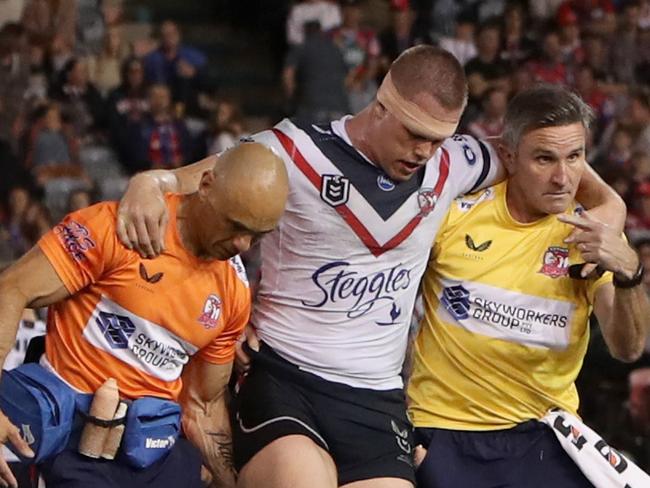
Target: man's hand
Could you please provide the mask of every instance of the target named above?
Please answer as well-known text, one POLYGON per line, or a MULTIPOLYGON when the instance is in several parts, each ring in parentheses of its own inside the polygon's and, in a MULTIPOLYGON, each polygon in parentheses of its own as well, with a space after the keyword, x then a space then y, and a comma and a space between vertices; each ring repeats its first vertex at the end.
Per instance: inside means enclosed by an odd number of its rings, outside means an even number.
POLYGON ((637 254, 626 242, 617 231, 597 220, 586 212, 579 215, 569 215, 563 214, 558 216, 559 221, 575 226, 574 232, 563 242, 574 244, 585 261, 594 265, 588 272, 583 271, 583 276, 590 273, 597 265, 606 270, 611 271, 619 275, 624 279, 631 279, 636 272, 639 262, 637 254))
POLYGON ((135 249, 143 258, 154 258, 164 250, 164 238, 168 220, 168 215, 163 193, 153 179, 145 174, 140 174, 132 178, 125 194, 122 198, 118 209, 117 224, 117 230, 120 241, 129 249, 135 249))
MULTIPOLYGON (((26 457, 34 457, 34 453, 27 443, 21 437, 19 429, 11 423, 9 419, 5 415, 0 412, 0 441, 3 445, 8 441, 17 449, 20 454, 26 457)), ((0 485, 5 487, 9 486, 18 488, 18 484, 5 459, 0 456, 0 485)))
POLYGON ((243 349, 244 342, 247 343, 249 348, 257 352, 259 351, 260 345, 259 339, 253 326, 248 324, 239 338, 236 345, 235 371, 240 374, 247 372, 250 368, 251 358, 243 349))
POLYGON ((204 465, 202 465, 201 468, 201 480, 203 484, 203 486, 208 487, 212 484, 213 478, 212 474, 211 473, 208 468, 204 465))
POLYGON ((414 460, 415 468, 417 469, 425 459, 427 453, 427 449, 422 446, 421 444, 420 444, 415 447, 414 454, 414 460))
POLYGON ((177 71, 180 77, 188 79, 192 78, 196 75, 197 71, 195 67, 190 63, 186 60, 180 59, 177 65, 177 71))

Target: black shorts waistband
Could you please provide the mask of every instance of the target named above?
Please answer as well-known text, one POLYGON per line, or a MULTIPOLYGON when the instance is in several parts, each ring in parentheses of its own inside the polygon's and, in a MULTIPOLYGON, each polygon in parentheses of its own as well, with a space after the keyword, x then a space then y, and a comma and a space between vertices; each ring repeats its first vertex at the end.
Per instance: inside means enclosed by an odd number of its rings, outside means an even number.
POLYGON ((305 388, 330 397, 345 398, 353 402, 368 405, 376 401, 387 402, 396 402, 402 405, 406 404, 403 389, 377 390, 366 388, 355 387, 342 383, 330 381, 312 373, 301 370, 298 366, 283 358, 265 343, 261 342, 259 352, 250 349, 246 343, 243 344, 244 351, 251 357, 252 370, 258 368, 280 378, 297 384, 305 388))
POLYGON ((483 431, 461 430, 423 427, 416 427, 414 435, 416 445, 420 444, 424 446, 429 445, 433 436, 437 431, 457 434, 478 439, 485 438, 492 438, 506 435, 521 434, 530 434, 537 435, 541 432, 546 430, 550 431, 547 425, 534 419, 531 419, 506 429, 500 429, 483 431))

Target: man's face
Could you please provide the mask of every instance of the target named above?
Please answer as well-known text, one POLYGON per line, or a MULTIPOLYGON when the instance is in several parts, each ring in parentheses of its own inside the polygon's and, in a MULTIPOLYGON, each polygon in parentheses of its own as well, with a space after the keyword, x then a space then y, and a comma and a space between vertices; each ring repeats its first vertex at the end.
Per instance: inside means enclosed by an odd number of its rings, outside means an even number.
POLYGON ((522 198, 520 211, 531 218, 541 218, 549 214, 563 213, 573 201, 585 166, 586 130, 580 122, 569 125, 536 129, 525 134, 521 139, 517 149, 508 164, 509 176, 509 186, 522 198))
POLYGON ((207 172, 203 177, 201 184, 202 197, 206 203, 205 207, 206 213, 201 220, 200 237, 201 259, 209 259, 226 260, 236 255, 246 252, 265 234, 275 229, 284 209, 284 202, 269 202, 265 209, 252 208, 236 198, 223 198, 223 192, 213 190, 215 183, 215 177, 207 172))
POLYGON ((129 64, 127 71, 128 84, 132 87, 138 87, 142 85, 144 80, 144 70, 142 64, 138 61, 134 61, 129 64))
POLYGON ((87 65, 84 61, 79 60, 75 64, 69 73, 68 77, 68 81, 72 84, 76 86, 83 86, 87 84, 88 78, 88 69, 87 65))
POLYGON ((149 99, 150 109, 152 113, 157 114, 164 113, 170 108, 171 104, 171 96, 168 88, 162 85, 152 86, 149 92, 149 99))
POLYGON ((360 24, 362 16, 362 9, 357 5, 348 5, 343 7, 342 12, 343 21, 343 25, 349 28, 357 28, 360 24))
POLYGON ((162 24, 161 29, 161 38, 162 44, 165 49, 175 49, 178 45, 180 41, 180 34, 176 25, 172 22, 167 21, 162 24))
POLYGON ((500 43, 500 31, 495 28, 486 28, 480 32, 478 39, 478 44, 477 49, 483 54, 489 57, 495 56, 499 49, 500 43))
POLYGON ((633 98, 631 102, 629 111, 632 122, 636 124, 645 124, 650 117, 650 109, 643 104, 643 102, 635 98, 633 98))
POLYGON ((543 50, 545 55, 548 60, 553 61, 558 61, 561 55, 561 47, 559 37, 556 33, 550 33, 544 38, 543 45, 543 50))
POLYGON ((593 76, 593 72, 589 68, 585 67, 585 68, 579 70, 578 74, 576 78, 576 87, 578 91, 586 95, 588 95, 595 86, 595 81, 593 76))
MULTIPOLYGON (((380 166, 391 179, 397 182, 405 181, 409 179, 422 168, 444 142, 444 138, 432 139, 422 135, 414 133, 405 126, 392 114, 382 106, 380 108, 382 114, 370 141, 373 145, 375 162, 380 166)), ((412 101, 416 103, 424 110, 433 116, 447 120, 451 117, 459 120, 463 110, 447 110, 443 108, 429 95, 416 96, 412 101)))
POLYGON ((507 109, 507 95, 505 91, 501 90, 494 90, 490 95, 485 105, 485 110, 486 114, 494 118, 504 117, 507 109))

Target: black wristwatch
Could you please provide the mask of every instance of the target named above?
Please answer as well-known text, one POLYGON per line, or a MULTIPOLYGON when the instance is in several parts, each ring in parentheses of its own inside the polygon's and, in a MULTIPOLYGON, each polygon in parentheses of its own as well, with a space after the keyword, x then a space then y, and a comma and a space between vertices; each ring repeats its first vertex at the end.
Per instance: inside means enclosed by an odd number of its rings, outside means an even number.
POLYGON ((644 273, 644 269, 643 265, 640 261, 638 267, 633 277, 629 279, 618 279, 614 272, 613 279, 613 285, 617 288, 627 289, 632 288, 641 284, 643 279, 644 273))

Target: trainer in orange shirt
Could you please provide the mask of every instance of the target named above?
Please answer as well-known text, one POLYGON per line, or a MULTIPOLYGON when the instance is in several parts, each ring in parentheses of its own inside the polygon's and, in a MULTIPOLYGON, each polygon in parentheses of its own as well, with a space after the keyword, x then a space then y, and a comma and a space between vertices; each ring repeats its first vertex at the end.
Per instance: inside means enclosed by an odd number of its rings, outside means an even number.
MULTIPOLYGON (((131 399, 149 396, 180 402, 183 409, 183 426, 188 439, 200 450, 204 463, 221 486, 234 486, 234 475, 230 466, 230 433, 224 393, 231 369, 235 343, 248 320, 251 302, 244 269, 237 254, 247 250, 257 237, 274 229, 283 211, 288 190, 286 170, 281 160, 269 149, 257 143, 245 143, 219 156, 213 170, 203 173, 198 193, 166 196, 171 224, 165 237, 165 252, 156 260, 143 260, 136 252, 124 248, 117 239, 115 229, 117 203, 102 203, 70 214, 20 260, 0 276, 0 359, 3 363, 14 341, 21 312, 26 306, 49 306, 46 351, 41 363, 75 389, 84 393, 93 393, 109 377, 116 377, 121 397, 131 399)), ((173 456, 176 444, 154 477, 120 466, 120 462, 103 462, 100 477, 88 463, 98 462, 65 450, 44 470, 47 486, 79 486, 167 486, 177 482, 179 476, 188 481, 186 457, 173 456)), ((8 419, 0 412, 0 442, 8 441, 27 454, 29 449, 8 419)), ((5 462, 0 459, 0 482, 16 483, 5 462)))

